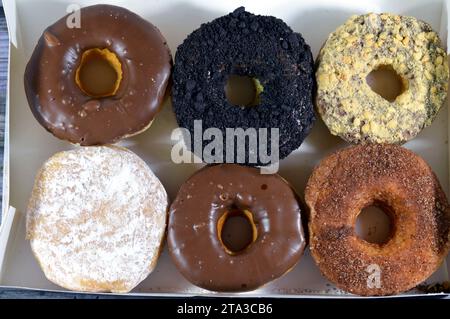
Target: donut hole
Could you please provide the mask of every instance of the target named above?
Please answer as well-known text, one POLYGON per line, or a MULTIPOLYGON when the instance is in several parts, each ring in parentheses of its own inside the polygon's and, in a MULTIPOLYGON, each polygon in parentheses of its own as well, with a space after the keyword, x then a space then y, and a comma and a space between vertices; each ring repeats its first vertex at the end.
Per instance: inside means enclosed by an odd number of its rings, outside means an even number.
POLYGON ((82 91, 89 96, 94 98, 113 96, 119 88, 122 77, 122 71, 121 64, 116 54, 106 48, 102 49, 95 48, 93 49, 89 49, 83 52, 79 66, 76 71, 75 82, 82 91))
POLYGON ((220 216, 217 227, 219 239, 223 247, 228 254, 233 255, 237 254, 247 249, 257 238, 257 231, 255 222, 254 222, 252 213, 247 210, 233 209, 220 216))
POLYGON ((367 83, 373 92, 377 94, 387 101, 391 102, 395 101, 398 96, 402 94, 406 90, 407 86, 407 81, 397 73, 393 67, 389 65, 380 65, 369 73, 366 78, 367 83))
POLYGON ((228 78, 225 87, 225 94, 227 99, 229 103, 233 105, 242 107, 255 106, 259 104, 260 100, 260 95, 263 90, 263 88, 260 82, 257 78, 246 76, 231 74, 228 78))
POLYGON ((392 238, 394 230, 393 227, 393 215, 391 209, 384 204, 376 202, 363 208, 356 218, 355 231, 357 236, 361 239, 369 243, 381 245, 385 244, 392 238))

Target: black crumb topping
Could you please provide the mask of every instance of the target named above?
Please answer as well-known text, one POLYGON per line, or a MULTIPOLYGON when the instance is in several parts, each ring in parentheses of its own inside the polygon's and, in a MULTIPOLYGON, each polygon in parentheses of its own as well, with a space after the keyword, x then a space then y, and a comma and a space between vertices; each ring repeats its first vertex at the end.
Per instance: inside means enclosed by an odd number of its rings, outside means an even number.
MULTIPOLYGON (((179 126, 189 129, 193 137, 194 120, 202 120, 203 131, 210 127, 221 128, 225 147, 225 128, 268 128, 268 143, 270 155, 270 128, 279 128, 280 136, 280 159, 284 158, 300 146, 312 127, 315 118, 313 107, 313 94, 315 83, 312 53, 301 35, 295 32, 280 19, 270 16, 260 16, 246 12, 244 7, 240 7, 231 13, 204 24, 198 29, 191 33, 177 49, 173 75, 173 105, 179 126), (240 107, 230 104, 227 100, 224 89, 228 76, 234 74, 257 78, 264 88, 259 97, 259 105, 251 107, 240 107)), ((249 163, 249 155, 252 151, 259 155, 258 150, 250 149, 246 143, 246 164, 255 165, 267 164, 258 158, 258 163, 249 163)), ((211 141, 203 141, 204 148, 211 141)))

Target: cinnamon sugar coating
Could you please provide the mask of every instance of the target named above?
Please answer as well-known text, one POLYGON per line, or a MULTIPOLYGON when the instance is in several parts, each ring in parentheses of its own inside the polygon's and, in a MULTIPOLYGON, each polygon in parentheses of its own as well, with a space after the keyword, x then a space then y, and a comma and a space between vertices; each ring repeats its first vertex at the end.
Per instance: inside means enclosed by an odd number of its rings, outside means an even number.
POLYGON ((424 160, 409 150, 396 145, 361 145, 344 149, 325 158, 315 169, 307 184, 305 195, 310 211, 309 231, 311 253, 323 275, 342 289, 355 294, 364 295, 390 295, 409 290, 425 280, 439 267, 449 250, 450 211, 446 197, 434 173, 424 160), (355 233, 356 218, 362 209, 373 204, 381 206, 390 215, 393 225, 393 234, 387 242, 381 245, 367 242, 359 238, 355 233), (378 266, 380 273, 380 286, 374 286, 370 276, 378 266))

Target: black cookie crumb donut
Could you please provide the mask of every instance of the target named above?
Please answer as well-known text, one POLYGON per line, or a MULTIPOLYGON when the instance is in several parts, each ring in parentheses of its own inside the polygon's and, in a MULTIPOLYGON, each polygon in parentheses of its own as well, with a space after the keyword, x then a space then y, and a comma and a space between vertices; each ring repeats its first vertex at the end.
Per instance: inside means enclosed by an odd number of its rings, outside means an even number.
MULTIPOLYGON (((315 118, 313 106, 313 95, 315 82, 312 53, 300 34, 296 33, 280 19, 270 16, 260 16, 246 12, 243 6, 231 13, 205 24, 190 34, 178 48, 176 53, 173 77, 173 105, 179 126, 188 129, 191 134, 191 150, 204 159, 194 148, 194 120, 202 120, 202 131, 212 127, 222 130, 224 150, 226 138, 226 128, 241 128, 245 130, 249 128, 268 128, 268 153, 271 153, 271 128, 279 128, 279 158, 284 158, 300 146, 312 127, 315 118), (258 98, 258 105, 249 107, 239 107, 228 102, 224 88, 230 75, 248 76, 258 80, 263 89, 258 98)), ((246 141, 245 152, 245 164, 254 165, 263 165, 268 163, 260 160, 259 150, 250 148, 246 141), (253 152, 258 153, 256 164, 248 155, 253 152)), ((203 148, 212 141, 203 140, 203 148)), ((234 145, 235 162, 238 142, 234 145)), ((257 143, 260 147, 265 139, 257 143)))

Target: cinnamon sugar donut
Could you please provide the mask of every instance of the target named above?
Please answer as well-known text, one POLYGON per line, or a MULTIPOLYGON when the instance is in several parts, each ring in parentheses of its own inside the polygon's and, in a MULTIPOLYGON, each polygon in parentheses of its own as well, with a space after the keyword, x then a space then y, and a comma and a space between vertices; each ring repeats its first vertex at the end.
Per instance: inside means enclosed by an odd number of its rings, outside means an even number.
POLYGON ((155 268, 165 230, 168 201, 166 192, 158 179, 138 156, 124 148, 104 146, 100 147, 86 147, 58 153, 46 161, 37 175, 27 211, 27 237, 30 241, 32 250, 47 278, 58 285, 71 290, 95 292, 128 292, 143 280, 155 268))
POLYGON ((309 231, 311 253, 324 276, 344 290, 358 295, 391 295, 411 289, 426 279, 438 268, 448 252, 449 246, 450 211, 446 197, 435 175, 424 160, 409 150, 395 145, 360 145, 339 151, 325 158, 315 169, 307 184, 305 195, 310 211, 309 231), (364 207, 377 205, 390 216, 393 230, 390 238, 383 244, 368 243, 355 235, 356 218, 364 207), (369 285, 370 275, 375 268, 379 270, 379 285, 369 285))

